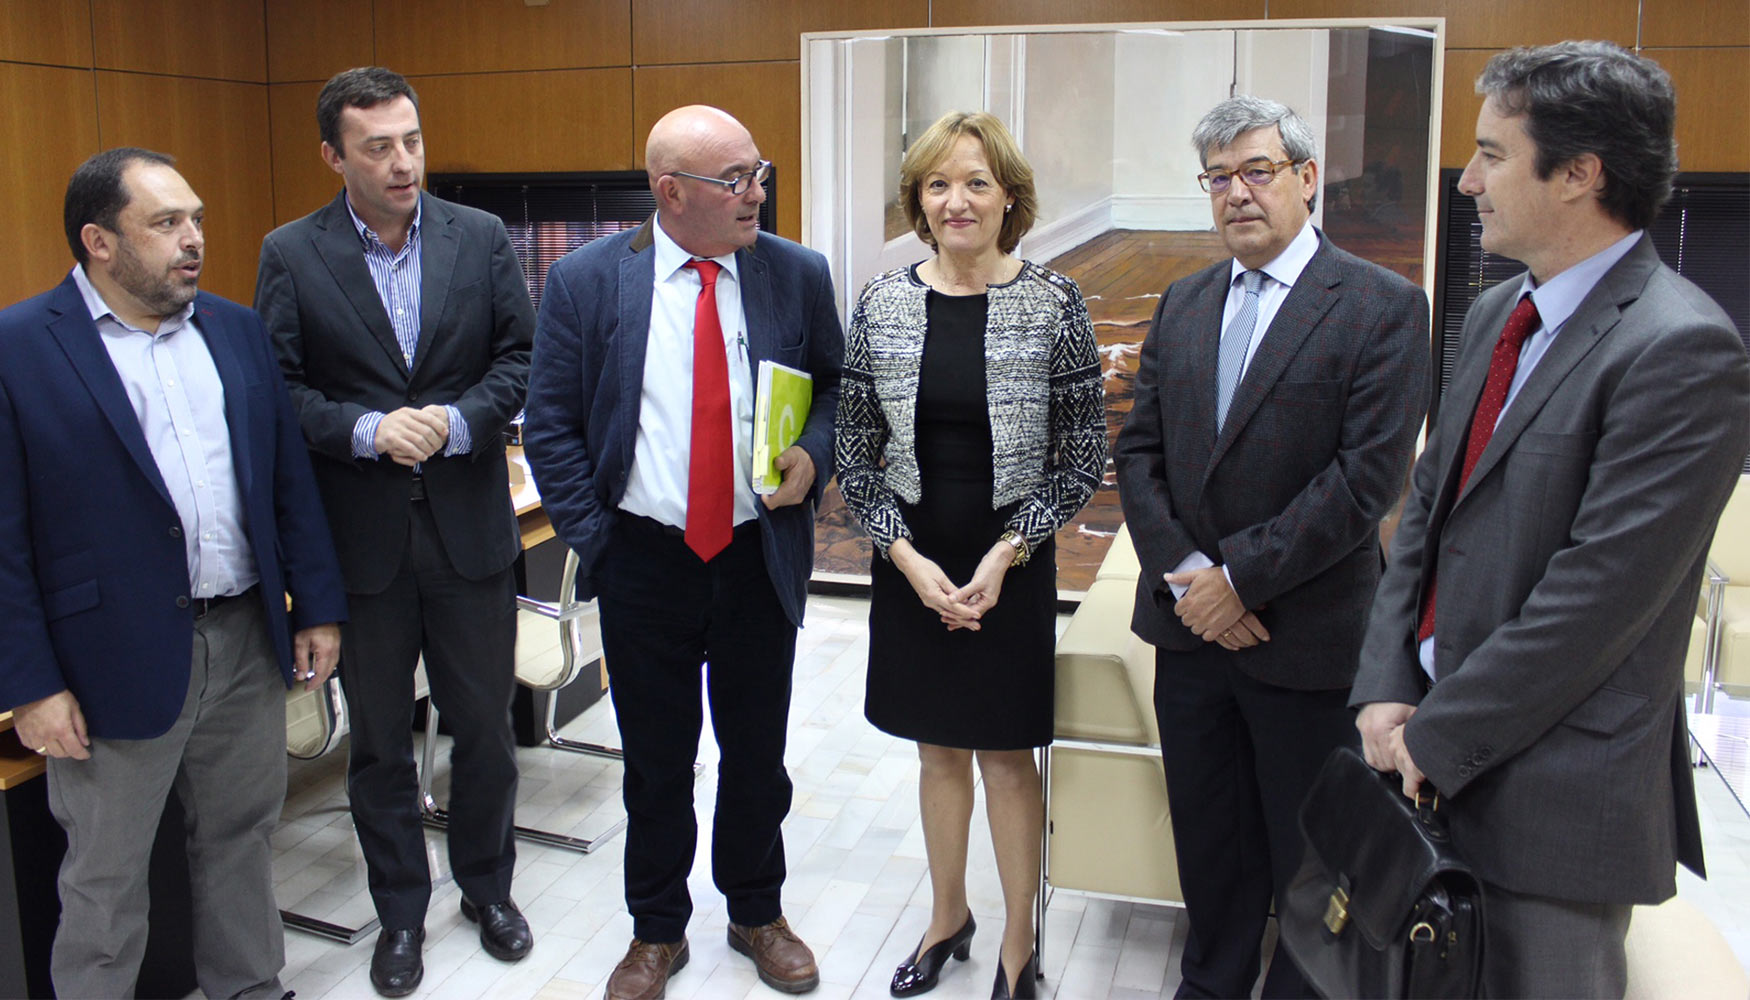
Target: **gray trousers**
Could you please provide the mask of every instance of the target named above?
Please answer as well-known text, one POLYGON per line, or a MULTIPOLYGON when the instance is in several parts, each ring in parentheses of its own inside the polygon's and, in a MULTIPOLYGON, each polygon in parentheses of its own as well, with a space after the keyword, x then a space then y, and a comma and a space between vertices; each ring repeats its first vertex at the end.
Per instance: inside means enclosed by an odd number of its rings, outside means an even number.
POLYGON ((1576 998, 1621 1000, 1627 985, 1625 940, 1633 907, 1627 904, 1586 903, 1515 893, 1490 883, 1483 886, 1488 929, 1484 957, 1484 996, 1496 1000, 1518 1000, 1522 998, 1576 998))
POLYGON ((52 954, 51 977, 59 998, 132 996, 148 937, 148 860, 164 806, 173 789, 185 809, 193 914, 193 947, 197 982, 206 997, 279 996, 284 992, 277 976, 284 963, 283 928, 273 892, 271 834, 278 821, 286 786, 284 688, 260 601, 252 597, 224 604, 196 622, 189 688, 182 711, 168 733, 150 740, 91 739, 90 760, 52 759, 48 762, 49 803, 70 844, 58 878, 62 912, 52 954))

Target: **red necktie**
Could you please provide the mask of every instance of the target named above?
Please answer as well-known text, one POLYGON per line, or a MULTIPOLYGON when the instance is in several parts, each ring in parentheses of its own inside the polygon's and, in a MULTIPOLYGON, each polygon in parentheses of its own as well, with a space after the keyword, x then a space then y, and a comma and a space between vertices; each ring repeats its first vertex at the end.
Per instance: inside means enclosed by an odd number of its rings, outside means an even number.
MULTIPOLYGON (((1521 347, 1526 339, 1539 324, 1539 317, 1530 295, 1525 294, 1510 315, 1494 348, 1485 384, 1470 426, 1458 490, 1462 491, 1491 438, 1506 401, 1518 364, 1521 347)), ((1430 583, 1424 599, 1418 631, 1418 641, 1424 641, 1433 635, 1435 628, 1435 612, 1436 576, 1430 583)))
POLYGON ((684 541, 704 561, 709 561, 729 545, 732 535, 733 463, 728 366, 715 293, 715 283, 722 266, 711 260, 691 260, 686 266, 696 269, 703 283, 696 303, 694 322, 693 384, 687 514, 684 541))

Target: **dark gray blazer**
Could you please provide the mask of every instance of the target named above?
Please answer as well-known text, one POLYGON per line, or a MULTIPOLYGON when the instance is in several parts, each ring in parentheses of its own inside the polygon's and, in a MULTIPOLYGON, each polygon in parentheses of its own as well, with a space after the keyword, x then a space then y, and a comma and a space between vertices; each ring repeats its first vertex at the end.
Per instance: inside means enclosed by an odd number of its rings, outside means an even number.
MULTIPOLYGON (((595 597, 594 571, 614 523, 634 459, 655 275, 652 229, 648 221, 643 227, 588 243, 557 261, 550 270, 539 314, 524 443, 548 515, 559 537, 579 555, 578 599, 595 597)), ((753 247, 737 251, 736 259, 749 340, 750 372, 765 358, 811 373, 814 398, 798 444, 810 454, 817 475, 806 502, 773 510, 755 502, 768 572, 787 617, 800 627, 813 556, 814 507, 833 473, 833 433, 844 343, 827 263, 820 254, 763 232, 753 247)))
POLYGON ((1382 701, 1420 705, 1405 730, 1411 756, 1443 795, 1454 842, 1484 879, 1518 892, 1601 903, 1655 903, 1674 894, 1674 859, 1701 871, 1700 842, 1681 704, 1682 671, 1706 550, 1750 443, 1750 363, 1729 319, 1707 295, 1663 265, 1645 236, 1598 284, 1560 331, 1501 420, 1462 493, 1454 494, 1466 438, 1496 339, 1517 299, 1518 278, 1483 293, 1466 318, 1460 359, 1415 479, 1373 610, 1352 704, 1382 701), (1437 679, 1430 691, 1416 659, 1416 617, 1438 554, 1437 679))
POLYGON ((479 580, 511 566, 521 548, 507 477, 502 433, 524 404, 535 314, 521 268, 501 221, 495 216, 423 194, 421 223, 421 334, 412 369, 408 369, 363 255, 361 243, 342 195, 314 213, 274 230, 263 241, 255 304, 274 342, 311 455, 350 593, 377 593, 390 583, 406 543, 411 470, 388 459, 354 459, 350 438, 358 418, 370 410, 388 412, 404 406, 455 405, 470 427, 471 453, 451 457, 435 456, 422 464, 427 500, 450 560, 462 577, 479 580))
POLYGON ((1400 276, 1337 248, 1321 233, 1320 247, 1282 304, 1247 368, 1219 437, 1215 430, 1217 352, 1230 275, 1229 260, 1174 283, 1163 295, 1142 349, 1132 410, 1114 449, 1120 498, 1142 568, 1131 626, 1137 635, 1163 650, 1196 650, 1204 641, 1178 621, 1173 593, 1161 577, 1196 550, 1227 566, 1237 592, 1270 632, 1273 640, 1232 654, 1235 668, 1272 685, 1309 690, 1344 688, 1353 676, 1369 602, 1381 569, 1377 527, 1398 499, 1427 405, 1429 390, 1429 308, 1423 291, 1400 276))

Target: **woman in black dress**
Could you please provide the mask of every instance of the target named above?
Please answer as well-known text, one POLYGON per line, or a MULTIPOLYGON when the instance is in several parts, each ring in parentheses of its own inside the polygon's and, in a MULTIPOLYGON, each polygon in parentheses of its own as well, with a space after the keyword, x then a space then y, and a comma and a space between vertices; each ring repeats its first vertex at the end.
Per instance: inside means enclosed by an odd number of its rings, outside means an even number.
POLYGON ((917 234, 937 252, 930 260, 875 277, 859 296, 847 340, 836 450, 841 492, 874 541, 866 715, 878 729, 919 742, 921 811, 933 890, 931 924, 892 980, 896 997, 928 991, 949 956, 966 959, 974 925, 966 900, 965 873, 975 757, 982 777, 1007 914, 993 996, 1033 996, 1037 978, 1032 922, 1043 817, 1035 749, 1052 738, 1055 587, 1053 533, 1084 505, 1103 476, 1106 448, 1100 369, 1087 310, 1073 280, 1012 255, 1036 215, 1032 172, 1002 122, 987 113, 951 113, 934 124, 908 151, 901 169, 900 201, 917 234))

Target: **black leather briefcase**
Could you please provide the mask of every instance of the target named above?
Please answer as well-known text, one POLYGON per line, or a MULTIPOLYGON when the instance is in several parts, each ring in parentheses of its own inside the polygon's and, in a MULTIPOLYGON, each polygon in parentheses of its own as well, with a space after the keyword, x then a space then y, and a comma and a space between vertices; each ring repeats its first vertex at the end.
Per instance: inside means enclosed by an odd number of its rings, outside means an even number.
POLYGON ((1481 883, 1454 850, 1438 812, 1438 796, 1412 801, 1402 794, 1400 778, 1372 770, 1357 749, 1337 748, 1325 762, 1302 806, 1300 821, 1307 847, 1302 864, 1278 906, 1279 934, 1310 985, 1326 998, 1472 998, 1478 996, 1485 938, 1481 883))

